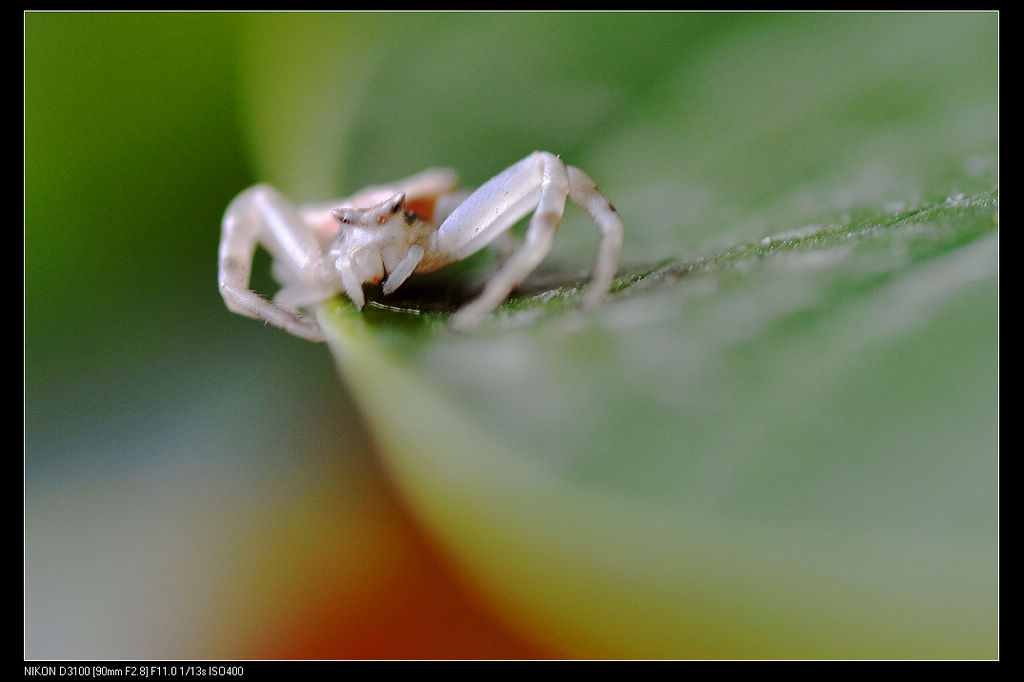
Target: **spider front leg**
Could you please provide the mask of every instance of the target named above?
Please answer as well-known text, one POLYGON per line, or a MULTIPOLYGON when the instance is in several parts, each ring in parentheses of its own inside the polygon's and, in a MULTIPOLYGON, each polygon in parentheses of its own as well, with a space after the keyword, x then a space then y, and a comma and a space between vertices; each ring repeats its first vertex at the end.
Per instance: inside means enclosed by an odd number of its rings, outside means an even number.
POLYGON ((624 235, 624 227, 618 213, 610 201, 584 172, 574 166, 567 166, 569 181, 569 197, 585 211, 598 226, 601 234, 597 257, 591 275, 591 280, 583 296, 581 307, 586 310, 594 309, 607 297, 617 269, 618 258, 624 235))
POLYGON ((234 312, 264 321, 300 337, 313 341, 324 341, 324 335, 316 320, 281 302, 271 302, 249 288, 253 256, 258 243, 262 243, 273 256, 277 275, 285 285, 280 297, 295 306, 326 298, 338 290, 324 269, 323 248, 319 237, 304 221, 290 201, 269 185, 258 185, 243 192, 231 202, 224 215, 219 253, 219 289, 227 307, 234 312))
POLYGON ((498 237, 532 210, 533 214, 525 233, 523 242, 487 284, 480 296, 456 312, 451 321, 453 327, 462 329, 475 325, 504 301, 529 275, 549 253, 568 198, 581 206, 599 226, 602 236, 590 286, 583 300, 584 307, 590 308, 601 302, 607 294, 614 276, 623 233, 622 222, 612 205, 585 173, 576 168, 567 166, 556 156, 547 152, 535 152, 483 184, 445 220, 438 229, 435 251, 455 260, 467 257, 498 237))

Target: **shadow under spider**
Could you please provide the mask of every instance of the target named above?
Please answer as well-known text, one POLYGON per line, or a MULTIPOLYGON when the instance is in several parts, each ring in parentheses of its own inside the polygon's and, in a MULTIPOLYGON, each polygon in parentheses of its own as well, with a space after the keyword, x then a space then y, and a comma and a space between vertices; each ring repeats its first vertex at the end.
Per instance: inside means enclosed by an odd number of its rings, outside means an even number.
MULTIPOLYGON (((471 271, 453 272, 440 271, 412 276, 397 290, 387 296, 383 295, 381 285, 365 285, 364 292, 369 306, 412 313, 453 313, 465 304, 478 297, 494 271, 475 269, 471 271)), ((527 299, 543 294, 556 294, 569 297, 580 296, 590 282, 590 273, 582 270, 572 276, 554 266, 546 268, 542 265, 512 292, 508 300, 527 299)), ((611 287, 611 295, 616 296, 674 283, 682 276, 696 269, 693 264, 664 261, 657 264, 620 269, 611 287)))

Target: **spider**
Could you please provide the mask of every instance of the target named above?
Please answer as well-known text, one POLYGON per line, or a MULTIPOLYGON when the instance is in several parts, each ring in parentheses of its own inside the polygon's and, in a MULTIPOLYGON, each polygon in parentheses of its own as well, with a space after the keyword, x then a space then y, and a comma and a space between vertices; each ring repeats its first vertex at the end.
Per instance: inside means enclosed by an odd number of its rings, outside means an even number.
POLYGON ((524 239, 483 288, 482 294, 453 313, 450 324, 458 330, 476 325, 505 300, 548 254, 568 197, 593 218, 601 233, 596 262, 581 307, 594 308, 606 297, 615 273, 623 234, 622 220, 608 199, 585 173, 550 153, 537 151, 496 175, 474 191, 458 190, 456 173, 449 169, 430 169, 394 183, 369 187, 346 199, 297 206, 268 184, 260 184, 245 190, 230 203, 223 218, 219 257, 219 290, 229 310, 261 320, 310 341, 324 341, 324 333, 315 318, 298 311, 343 291, 359 309, 365 305, 363 283, 382 283, 383 295, 393 293, 411 274, 430 272, 476 253, 533 210, 524 239), (283 285, 271 302, 249 288, 252 260, 259 242, 273 255, 274 276, 283 285))

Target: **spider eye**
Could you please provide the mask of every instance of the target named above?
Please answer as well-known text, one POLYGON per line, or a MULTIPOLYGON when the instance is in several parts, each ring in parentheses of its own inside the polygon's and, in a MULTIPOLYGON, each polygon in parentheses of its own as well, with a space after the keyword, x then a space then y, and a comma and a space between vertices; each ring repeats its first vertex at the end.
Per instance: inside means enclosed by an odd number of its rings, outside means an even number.
POLYGON ((383 215, 382 215, 378 217, 378 224, 382 225, 383 224, 387 221, 387 217, 383 215))

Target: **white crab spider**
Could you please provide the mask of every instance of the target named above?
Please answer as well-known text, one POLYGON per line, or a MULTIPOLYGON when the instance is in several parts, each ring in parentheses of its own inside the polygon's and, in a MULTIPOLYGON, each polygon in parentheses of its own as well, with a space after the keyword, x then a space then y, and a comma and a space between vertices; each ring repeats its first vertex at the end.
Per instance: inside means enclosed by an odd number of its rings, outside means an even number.
POLYGON ((318 321, 298 310, 344 291, 358 308, 365 306, 362 284, 383 282, 382 292, 389 295, 413 273, 426 273, 465 258, 488 244, 533 210, 523 242, 486 285, 481 295, 455 312, 450 323, 458 329, 473 326, 499 305, 548 255, 568 197, 581 206, 600 227, 601 236, 596 263, 581 305, 595 308, 606 296, 614 276, 623 233, 622 222, 612 204, 585 173, 547 152, 534 152, 486 182, 472 193, 457 190, 457 177, 451 169, 432 169, 391 184, 367 188, 348 198, 297 207, 271 186, 263 184, 245 190, 229 204, 223 219, 219 256, 219 289, 229 310, 261 320, 311 341, 325 340, 318 321), (262 243, 274 258, 274 274, 283 286, 271 303, 248 287, 256 243, 262 243))

